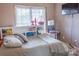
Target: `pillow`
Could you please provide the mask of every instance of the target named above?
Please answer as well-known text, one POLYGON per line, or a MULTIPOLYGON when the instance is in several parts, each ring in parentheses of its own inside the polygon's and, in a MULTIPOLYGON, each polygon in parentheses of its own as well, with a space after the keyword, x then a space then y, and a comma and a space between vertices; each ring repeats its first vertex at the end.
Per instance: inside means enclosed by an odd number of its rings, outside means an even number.
POLYGON ((28 36, 34 36, 35 33, 33 32, 26 32, 25 34, 28 36))
POLYGON ((23 44, 24 42, 23 37, 22 39, 19 35, 15 34, 14 35, 15 37, 19 39, 23 44))
POLYGON ((5 47, 10 48, 21 47, 22 45, 21 41, 14 36, 12 35, 7 35, 9 36, 5 36, 4 39, 4 44, 3 44, 5 47))
POLYGON ((25 41, 23 42, 27 42, 29 40, 27 38, 24 34, 18 33, 13 34, 16 35, 20 37, 22 42, 25 41), (22 41, 22 40, 23 40, 23 41, 22 41))

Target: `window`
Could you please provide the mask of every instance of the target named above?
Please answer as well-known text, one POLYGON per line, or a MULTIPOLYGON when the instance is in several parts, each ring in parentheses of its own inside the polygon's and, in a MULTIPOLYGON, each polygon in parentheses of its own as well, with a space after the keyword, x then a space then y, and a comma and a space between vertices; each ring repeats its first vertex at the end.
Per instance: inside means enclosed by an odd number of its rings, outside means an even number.
POLYGON ((16 26, 30 26, 31 24, 31 20, 30 13, 30 9, 28 8, 23 8, 17 7, 16 10, 16 26))
POLYGON ((46 21, 45 14, 45 8, 40 8, 30 7, 26 7, 22 6, 24 7, 20 6, 16 6, 16 26, 28 26, 35 25, 35 24, 39 27, 39 31, 43 33, 44 31, 45 33, 45 19, 46 21), (35 23, 35 21, 36 21, 36 22, 35 23))
POLYGON ((56 29, 55 28, 54 20, 49 20, 48 23, 48 32, 50 32, 56 29))
POLYGON ((45 20, 45 10, 43 9, 32 9, 32 21, 33 19, 33 22, 36 17, 37 25, 39 25, 39 22, 44 22, 45 20))
POLYGON ((16 10, 16 26, 31 26, 32 25, 32 21, 35 21, 36 18, 37 23, 36 21, 37 25, 39 25, 38 22, 45 22, 45 8, 37 8, 33 7, 35 8, 31 7, 33 8, 29 7, 23 7, 25 6, 21 7, 23 6, 19 7, 21 6, 18 7, 17 5, 16 10))

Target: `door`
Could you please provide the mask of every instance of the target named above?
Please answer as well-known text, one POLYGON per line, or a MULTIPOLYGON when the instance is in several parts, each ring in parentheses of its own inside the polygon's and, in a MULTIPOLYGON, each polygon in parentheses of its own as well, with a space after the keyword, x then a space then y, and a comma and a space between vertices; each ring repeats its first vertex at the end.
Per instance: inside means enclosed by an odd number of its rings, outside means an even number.
POLYGON ((72 26, 72 15, 65 15, 63 21, 63 27, 64 37, 67 42, 71 45, 73 45, 72 38, 71 39, 72 32, 72 28, 71 30, 72 26))
POLYGON ((74 14, 72 20, 72 39, 76 46, 79 47, 79 14, 74 14))

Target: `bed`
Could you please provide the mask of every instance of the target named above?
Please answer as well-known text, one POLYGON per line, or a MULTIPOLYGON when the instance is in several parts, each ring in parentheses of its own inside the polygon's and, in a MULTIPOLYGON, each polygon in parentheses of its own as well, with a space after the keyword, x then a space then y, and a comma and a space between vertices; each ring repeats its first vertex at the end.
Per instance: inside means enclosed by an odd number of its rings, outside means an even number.
POLYGON ((62 55, 60 56, 67 55, 68 55, 68 48, 66 44, 62 42, 47 35, 43 35, 45 34, 41 35, 40 35, 36 37, 37 36, 28 37, 28 40, 30 40, 26 43, 21 46, 23 47, 15 48, 5 48, 3 45, 0 49, 0 56, 55 56, 53 55, 57 56, 62 55))
POLYGON ((48 46, 49 44, 49 48, 51 52, 51 54, 56 56, 59 55, 57 56, 61 55, 60 56, 64 55, 68 55, 70 49, 68 45, 65 43, 59 40, 53 38, 53 37, 46 34, 42 34, 44 35, 39 35, 38 37, 45 41, 47 44, 48 46))
POLYGON ((9 48, 1 47, 0 50, 0 55, 1 55, 5 56, 3 55, 7 56, 5 55, 10 56, 38 56, 42 55, 40 56, 45 55, 50 55, 49 52, 48 46, 46 46, 46 43, 44 41, 40 40, 33 40, 29 41, 29 42, 25 44, 24 43, 22 47, 18 48, 9 48), (48 51, 48 52, 47 53, 47 51, 48 51), (44 53, 43 54, 43 52, 44 52, 44 53))

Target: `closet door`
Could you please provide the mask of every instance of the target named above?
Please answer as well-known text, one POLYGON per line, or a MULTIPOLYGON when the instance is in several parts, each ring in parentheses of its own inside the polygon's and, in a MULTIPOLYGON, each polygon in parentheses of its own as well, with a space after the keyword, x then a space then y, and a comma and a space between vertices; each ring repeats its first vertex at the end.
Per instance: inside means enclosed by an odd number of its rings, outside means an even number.
POLYGON ((71 30, 72 24, 72 15, 65 15, 63 21, 64 19, 63 23, 63 27, 64 31, 63 30, 65 38, 65 39, 68 43, 72 45, 71 35, 72 29, 71 30))
POLYGON ((74 14, 72 20, 72 24, 73 22, 72 27, 72 39, 77 47, 79 47, 79 14, 74 14))

